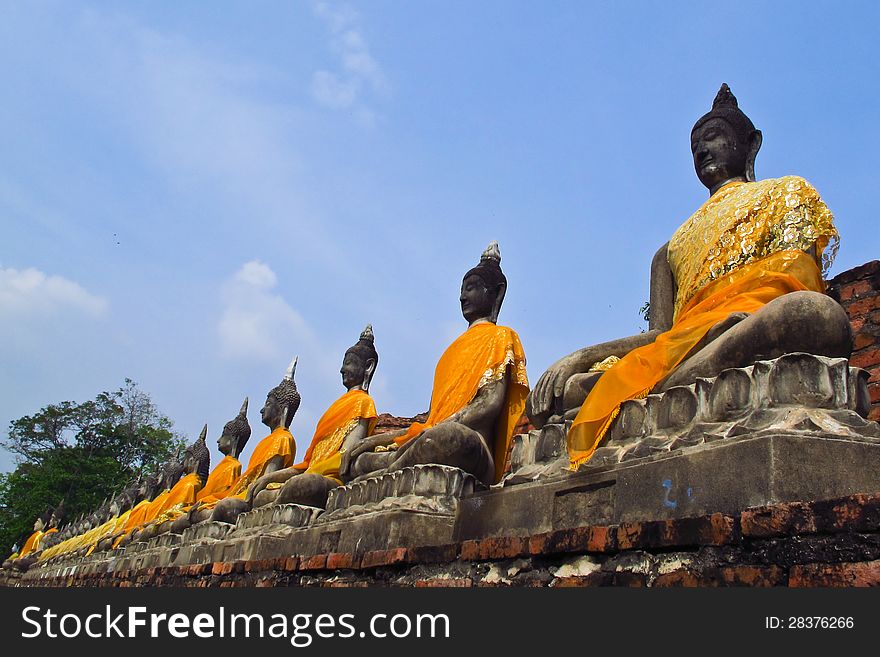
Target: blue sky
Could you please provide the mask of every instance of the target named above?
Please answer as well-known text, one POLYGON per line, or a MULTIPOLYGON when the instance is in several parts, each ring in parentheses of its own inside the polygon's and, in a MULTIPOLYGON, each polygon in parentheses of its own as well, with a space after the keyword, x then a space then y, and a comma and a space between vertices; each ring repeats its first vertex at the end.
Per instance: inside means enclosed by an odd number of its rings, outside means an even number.
MULTIPOLYGON (((460 279, 490 240, 499 240, 509 289, 500 320, 521 334, 532 384, 553 361, 577 348, 644 329, 637 310, 647 298, 650 257, 707 196, 692 171, 689 130, 725 81, 765 137, 756 170, 759 178, 798 174, 813 182, 835 215, 842 242, 832 275, 880 256, 876 209, 880 60, 875 45, 880 6, 872 2, 736 2, 723 7, 695 2, 327 2, 101 3, 56 2, 0 3, 0 424, 64 399, 83 401, 134 378, 190 441, 207 421, 212 440, 248 394, 254 445, 265 432, 257 411, 295 353, 300 357, 296 380, 304 400, 291 428, 302 456, 320 414, 343 391, 338 371, 344 351, 371 321, 381 359, 372 389, 379 411, 408 416, 427 409, 434 365, 445 346, 466 327, 457 303, 460 279)), ((14 468, 12 456, 0 450, 0 471, 14 468)))

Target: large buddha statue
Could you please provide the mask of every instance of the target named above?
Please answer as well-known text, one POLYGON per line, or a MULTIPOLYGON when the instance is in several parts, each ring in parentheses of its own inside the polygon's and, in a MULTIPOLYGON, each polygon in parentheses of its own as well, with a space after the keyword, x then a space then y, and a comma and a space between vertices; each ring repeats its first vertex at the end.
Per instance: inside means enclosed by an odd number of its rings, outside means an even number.
POLYGON ((245 500, 250 486, 263 476, 292 465, 296 449, 295 442, 288 428, 300 403, 300 397, 294 381, 294 375, 297 359, 294 358, 280 384, 269 392, 261 412, 262 421, 272 432, 261 440, 252 454, 245 472, 239 476, 227 491, 201 499, 194 505, 189 514, 189 523, 194 524, 208 520, 227 522, 234 522, 236 517, 250 506, 245 500))
MULTIPOLYGON (((232 487, 240 479, 242 466, 238 458, 251 436, 251 428, 247 420, 248 398, 246 397, 237 416, 225 424, 221 435, 217 442, 219 451, 225 456, 210 473, 204 486, 196 495, 196 502, 208 499, 221 499, 227 495, 232 487)), ((189 513, 190 508, 183 507, 185 512, 173 520, 170 531, 178 534, 191 525, 189 513)))
POLYGON ((844 310, 824 293, 823 268, 827 270, 835 251, 838 236, 830 212, 809 182, 796 176, 755 181, 754 162, 763 137, 740 108, 726 83, 718 92, 711 111, 698 120, 691 131, 691 148, 697 177, 709 192, 709 198, 655 255, 651 269, 650 331, 582 349, 556 362, 542 375, 528 401, 528 416, 539 428, 552 417, 575 418, 567 436, 572 467, 586 462, 601 443, 624 401, 717 375, 722 371, 798 351, 833 357, 848 357, 851 351, 851 329, 844 310))
POLYGON ((319 420, 311 443, 301 463, 263 476, 251 488, 247 498, 254 508, 271 502, 294 503, 323 508, 330 490, 343 484, 340 469, 343 454, 361 443, 374 429, 378 418, 374 401, 367 392, 378 362, 378 354, 375 348, 372 327, 368 324, 356 344, 346 351, 340 371, 343 385, 348 390, 331 405, 319 420))
POLYGON ((347 475, 358 476, 395 470, 419 464, 441 464, 460 468, 487 484, 498 481, 503 472, 514 427, 523 410, 528 388, 523 349, 516 331, 496 324, 508 284, 500 266, 500 254, 497 243, 492 242, 482 255, 479 264, 464 275, 459 304, 469 328, 447 348, 436 366, 430 409, 426 422, 412 424, 409 428, 368 438, 343 456, 340 470, 344 480, 347 475))

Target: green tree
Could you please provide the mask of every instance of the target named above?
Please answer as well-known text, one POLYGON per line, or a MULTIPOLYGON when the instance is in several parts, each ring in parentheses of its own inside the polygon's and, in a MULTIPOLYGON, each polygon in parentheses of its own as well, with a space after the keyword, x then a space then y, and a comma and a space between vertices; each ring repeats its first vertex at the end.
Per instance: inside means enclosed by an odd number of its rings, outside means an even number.
POLYGON ((11 421, 4 446, 18 456, 18 465, 12 473, 0 475, 0 553, 9 554, 16 543, 20 546, 32 530, 35 519, 64 500, 67 519, 95 510, 103 500, 120 491, 133 477, 146 472, 155 472, 183 447, 183 441, 173 432, 171 420, 159 412, 149 395, 138 388, 136 383, 126 378, 124 385, 114 393, 102 392, 95 399, 82 403, 67 401, 46 406, 34 414, 11 421))

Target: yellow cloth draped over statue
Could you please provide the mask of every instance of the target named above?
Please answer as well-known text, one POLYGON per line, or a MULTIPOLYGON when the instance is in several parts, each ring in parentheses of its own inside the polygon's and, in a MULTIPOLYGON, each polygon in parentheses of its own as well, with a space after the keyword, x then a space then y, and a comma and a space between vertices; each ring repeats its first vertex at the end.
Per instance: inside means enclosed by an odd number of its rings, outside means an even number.
POLYGON ((42 530, 37 530, 31 534, 25 542, 18 556, 22 557, 26 556, 35 550, 35 547, 39 545, 39 542, 44 533, 42 530))
POLYGON ((271 460, 278 456, 282 457, 282 463, 280 468, 287 468, 292 464, 296 449, 295 441, 289 431, 283 427, 278 427, 271 434, 260 441, 251 456, 246 471, 235 480, 225 494, 208 496, 203 498, 201 508, 210 509, 220 500, 229 497, 245 498, 249 486, 265 473, 266 467, 271 460))
POLYGON ((591 457, 616 417, 623 401, 643 397, 675 368, 713 326, 735 312, 753 313, 770 301, 790 292, 805 290, 825 292, 824 281, 816 259, 805 252, 814 246, 826 269, 833 258, 838 238, 831 214, 814 188, 802 178, 792 176, 753 183, 734 182, 724 186, 678 229, 669 244, 668 257, 677 285, 674 323, 670 330, 659 335, 654 342, 634 350, 622 358, 601 376, 583 404, 568 433, 569 456, 573 470, 591 457))
POLYGON ((197 495, 202 487, 201 478, 195 473, 190 473, 178 481, 166 496, 162 497, 161 503, 157 506, 152 504, 145 517, 144 525, 154 521, 164 521, 175 515, 185 507, 191 506, 197 500, 197 495))
POLYGON ((470 327, 448 347, 439 360, 435 372, 429 416, 424 423, 413 423, 404 435, 394 439, 398 445, 404 444, 425 430, 445 420, 468 405, 484 385, 503 378, 508 367, 512 367, 512 376, 507 389, 504 407, 497 423, 494 443, 492 447, 495 464, 495 481, 500 480, 505 468, 509 445, 516 425, 525 408, 525 401, 529 391, 525 354, 518 335, 513 329, 489 323, 482 323, 470 327))
POLYGON ((197 493, 196 500, 199 501, 211 497, 215 497, 219 498, 225 495, 240 476, 242 466, 239 460, 233 456, 226 455, 211 472, 204 487, 197 493))
POLYGON ((362 419, 369 420, 367 435, 372 434, 378 419, 375 403, 368 393, 362 390, 349 390, 331 405, 319 420, 311 443, 302 462, 293 467, 304 470, 306 474, 318 474, 334 480, 343 485, 338 475, 341 462, 341 449, 346 436, 362 419))
POLYGON ((26 556, 31 553, 39 551, 42 540, 48 535, 58 531, 57 528, 51 528, 45 531, 40 530, 35 531, 26 541, 19 554, 19 558, 26 556))

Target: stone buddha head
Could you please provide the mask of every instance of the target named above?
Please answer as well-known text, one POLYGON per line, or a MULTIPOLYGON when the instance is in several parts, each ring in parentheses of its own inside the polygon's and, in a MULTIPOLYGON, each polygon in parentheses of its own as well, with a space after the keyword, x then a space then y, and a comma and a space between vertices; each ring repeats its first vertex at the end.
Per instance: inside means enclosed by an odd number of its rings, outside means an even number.
POLYGON ((219 451, 225 455, 237 458, 243 450, 251 435, 251 428, 247 420, 248 398, 246 397, 237 416, 232 420, 225 424, 221 435, 217 442, 219 451))
POLYGON ((58 528, 63 520, 65 511, 65 501, 63 498, 53 510, 50 517, 49 524, 49 528, 58 528))
POLYGON ((293 379, 297 362, 296 356, 291 363, 282 381, 268 393, 265 404, 261 410, 261 422, 273 431, 279 427, 288 428, 300 404, 301 399, 293 379))
POLYGON ((206 481, 208 476, 210 463, 210 453, 206 445, 207 428, 207 424, 205 424, 199 437, 195 442, 186 449, 183 460, 184 469, 187 474, 197 474, 202 483, 206 481))
POLYGON ((348 390, 360 389, 365 391, 369 391, 369 386, 378 362, 378 354, 374 345, 374 337, 372 326, 368 324, 355 344, 346 351, 340 371, 344 387, 348 390))
POLYGON ((493 240, 481 255, 480 261, 476 266, 467 272, 463 278, 460 297, 461 309, 464 317, 471 325, 480 320, 496 323, 506 291, 507 281, 500 267, 501 258, 498 243, 493 240))
POLYGON ((755 182, 755 160, 762 143, 762 133, 755 128, 751 120, 739 108, 735 97, 725 82, 715 97, 712 109, 695 123, 691 133, 691 147, 695 170, 700 181, 712 194, 727 182, 738 181, 755 182))
POLYGON ((159 491, 169 489, 174 486, 184 473, 185 469, 179 450, 177 455, 166 463, 162 470, 159 485, 159 491))
POLYGON ((155 474, 150 474, 142 479, 138 487, 138 501, 147 500, 152 500, 156 493, 159 483, 159 477, 155 474))

